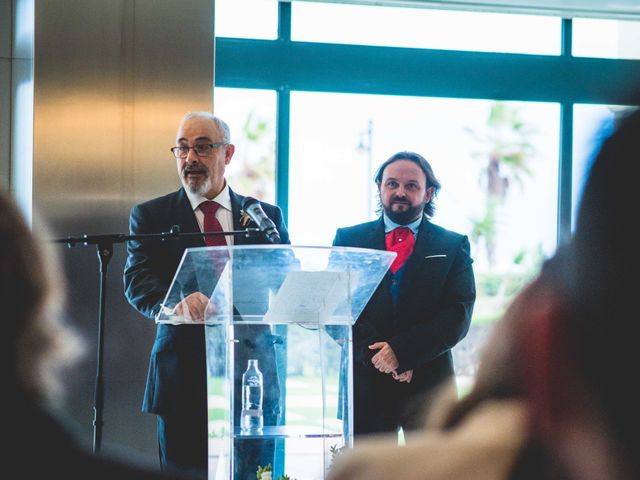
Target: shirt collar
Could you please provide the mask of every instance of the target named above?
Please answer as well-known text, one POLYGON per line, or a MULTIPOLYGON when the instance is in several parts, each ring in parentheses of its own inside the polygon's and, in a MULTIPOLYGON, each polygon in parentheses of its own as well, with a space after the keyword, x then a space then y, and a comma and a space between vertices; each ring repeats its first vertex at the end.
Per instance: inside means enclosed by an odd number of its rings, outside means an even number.
POLYGON ((423 218, 423 215, 414 221, 406 225, 401 225, 394 222, 390 219, 383 212, 383 218, 385 229, 385 234, 396 228, 401 227, 406 227, 410 228, 415 236, 417 236, 419 228, 423 218))
MULTIPOLYGON (((231 211, 231 201, 228 184, 225 181, 225 186, 221 192, 214 198, 212 200, 218 203, 227 210, 231 211)), ((210 200, 205 197, 201 195, 192 193, 185 189, 188 198, 192 208, 195 211, 199 206, 202 202, 210 200)))

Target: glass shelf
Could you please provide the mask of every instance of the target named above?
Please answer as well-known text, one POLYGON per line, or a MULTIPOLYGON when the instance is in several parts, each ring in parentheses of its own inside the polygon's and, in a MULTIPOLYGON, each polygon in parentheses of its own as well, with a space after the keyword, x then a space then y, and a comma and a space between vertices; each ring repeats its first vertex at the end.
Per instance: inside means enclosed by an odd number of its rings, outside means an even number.
POLYGON ((262 433, 245 433, 241 431, 240 427, 236 427, 234 431, 234 438, 239 439, 268 439, 291 438, 342 438, 344 433, 335 431, 324 430, 318 427, 310 426, 300 426, 282 425, 280 426, 264 426, 262 433))

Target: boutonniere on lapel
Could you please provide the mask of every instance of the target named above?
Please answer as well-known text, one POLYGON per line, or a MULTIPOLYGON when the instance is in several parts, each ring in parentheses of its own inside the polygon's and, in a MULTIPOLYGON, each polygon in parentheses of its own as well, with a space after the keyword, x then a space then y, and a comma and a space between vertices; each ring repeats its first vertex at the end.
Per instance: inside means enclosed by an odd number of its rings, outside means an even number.
POLYGON ((245 228, 251 221, 251 217, 243 210, 241 210, 240 213, 240 223, 243 228, 245 228))

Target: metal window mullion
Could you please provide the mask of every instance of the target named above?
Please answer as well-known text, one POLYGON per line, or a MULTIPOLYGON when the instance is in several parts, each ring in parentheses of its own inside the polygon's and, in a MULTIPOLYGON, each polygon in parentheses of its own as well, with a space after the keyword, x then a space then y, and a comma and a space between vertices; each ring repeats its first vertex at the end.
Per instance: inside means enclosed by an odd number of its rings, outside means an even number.
POLYGON ((288 222, 289 182, 289 149, 290 127, 290 90, 285 86, 277 90, 276 131, 276 203, 281 208, 285 222, 288 222))
MULTIPOLYGON (((573 156, 574 103, 570 101, 562 101, 560 105, 560 135, 558 193, 557 243, 557 245, 567 244, 571 236, 572 212, 572 190, 573 156)), ((572 19, 562 19, 562 35, 561 56, 567 61, 571 61, 572 55, 572 19)))
POLYGON ((291 4, 286 2, 279 2, 278 7, 278 40, 287 42, 291 41, 291 4))

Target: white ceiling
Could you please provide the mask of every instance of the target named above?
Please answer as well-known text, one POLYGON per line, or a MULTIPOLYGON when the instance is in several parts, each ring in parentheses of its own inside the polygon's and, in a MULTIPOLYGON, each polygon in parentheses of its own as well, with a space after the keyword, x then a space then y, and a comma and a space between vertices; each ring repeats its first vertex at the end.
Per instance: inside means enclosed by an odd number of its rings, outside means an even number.
POLYGON ((636 20, 640 20, 640 0, 304 0, 322 2, 398 6, 402 6, 449 9, 501 12, 539 14, 562 16, 566 18, 583 17, 636 20))

